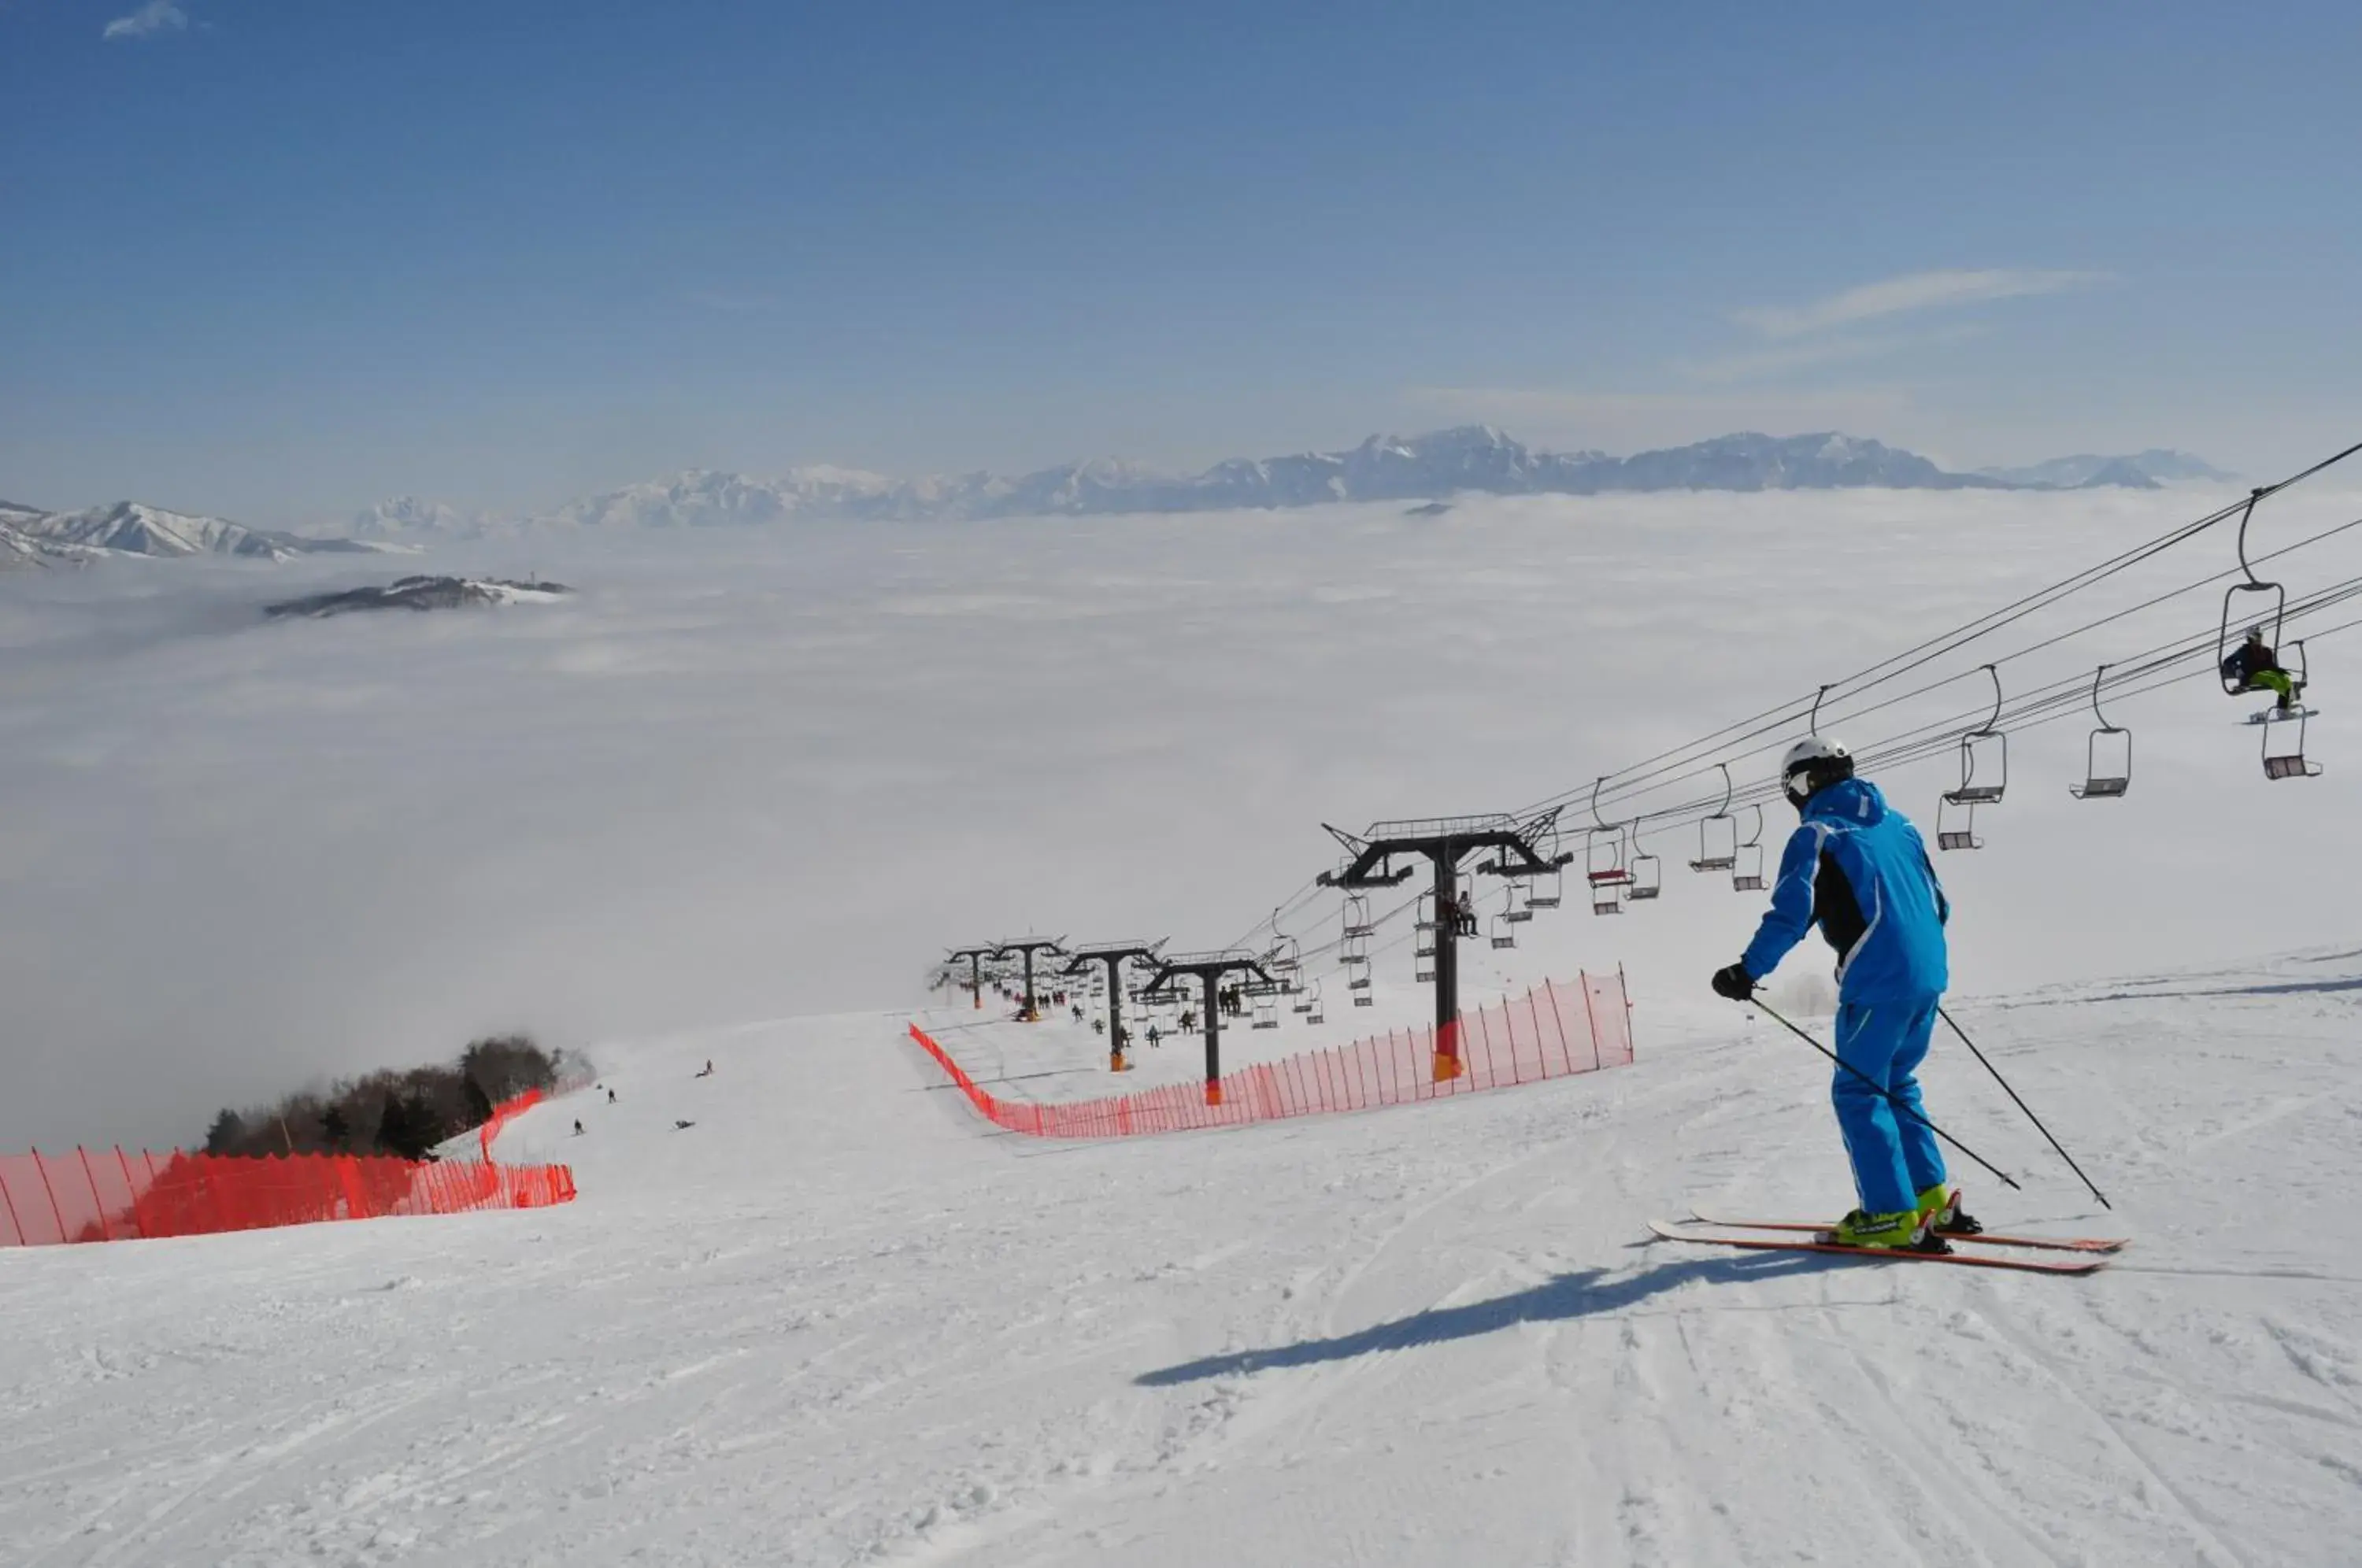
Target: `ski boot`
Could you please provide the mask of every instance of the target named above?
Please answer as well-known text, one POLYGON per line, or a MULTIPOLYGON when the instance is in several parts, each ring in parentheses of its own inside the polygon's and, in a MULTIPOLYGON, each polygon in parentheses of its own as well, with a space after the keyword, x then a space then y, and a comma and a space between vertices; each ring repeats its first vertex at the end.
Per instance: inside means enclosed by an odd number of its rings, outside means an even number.
POLYGON ((1973 1235, 1982 1233, 1984 1227, 1976 1220, 1961 1209, 1959 1190, 1948 1183, 1940 1183, 1919 1193, 1916 1199, 1917 1212, 1927 1224, 1929 1234, 1973 1235))
POLYGON ((1946 1252, 1949 1249, 1928 1231, 1925 1215, 1916 1209, 1871 1215, 1859 1209, 1849 1213, 1834 1229, 1819 1233, 1819 1239, 1829 1244, 1873 1250, 1946 1252))

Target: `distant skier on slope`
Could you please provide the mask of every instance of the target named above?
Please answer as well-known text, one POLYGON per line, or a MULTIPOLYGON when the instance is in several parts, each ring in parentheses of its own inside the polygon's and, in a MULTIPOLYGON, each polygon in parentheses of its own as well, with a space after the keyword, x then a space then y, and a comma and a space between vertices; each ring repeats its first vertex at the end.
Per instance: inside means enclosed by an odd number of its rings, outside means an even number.
POLYGON ((1850 754, 1840 741, 1815 734, 1792 745, 1783 761, 1783 789, 1804 820, 1785 846, 1769 909, 1744 955, 1712 977, 1716 994, 1744 1001, 1815 923, 1839 955, 1838 1058, 1871 1080, 1838 1069, 1832 1099, 1853 1168, 1860 1205, 1833 1228, 1831 1240, 1864 1247, 1910 1247, 1933 1231, 1970 1234, 1981 1228, 1959 1210, 1936 1137, 1923 1117, 1915 1071, 1927 1052, 1948 976, 1946 934, 1949 908, 1917 829, 1855 772, 1850 754))
POLYGON ((2222 663, 2222 674, 2226 680, 2237 682, 2239 691, 2274 691, 2277 710, 2282 715, 2290 712, 2293 701, 2301 695, 2301 688, 2291 674, 2279 665, 2275 649, 2267 644, 2261 625, 2250 628, 2242 646, 2222 663))

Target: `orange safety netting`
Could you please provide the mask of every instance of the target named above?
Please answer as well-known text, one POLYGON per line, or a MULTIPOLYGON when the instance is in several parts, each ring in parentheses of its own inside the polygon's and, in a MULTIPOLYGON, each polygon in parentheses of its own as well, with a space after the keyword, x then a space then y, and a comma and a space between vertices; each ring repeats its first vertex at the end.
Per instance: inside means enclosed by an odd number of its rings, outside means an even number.
POLYGON ((1082 1102, 1047 1103, 1000 1099, 979 1086, 940 1044, 914 1023, 909 1031, 988 1121, 1015 1132, 1050 1137, 1106 1137, 1242 1124, 1309 1114, 1417 1102, 1629 1065, 1634 1058, 1628 1008, 1620 970, 1615 977, 1582 976, 1573 987, 1549 981, 1523 996, 1458 1017, 1458 1064, 1436 1052, 1433 1026, 1396 1030, 1347 1045, 1235 1069, 1212 1084, 1191 1083, 1082 1102))
POLYGON ((480 1146, 483 1160, 491 1161, 492 1144, 508 1121, 544 1100, 544 1091, 535 1088, 494 1106, 489 1117, 480 1127, 480 1146))
POLYGON ((70 1155, 0 1155, 0 1247, 191 1235, 334 1220, 542 1207, 569 1201, 577 1195, 570 1169, 563 1165, 506 1166, 474 1161, 409 1162, 396 1157, 306 1154, 255 1158, 171 1152, 162 1154, 77 1149, 70 1155))

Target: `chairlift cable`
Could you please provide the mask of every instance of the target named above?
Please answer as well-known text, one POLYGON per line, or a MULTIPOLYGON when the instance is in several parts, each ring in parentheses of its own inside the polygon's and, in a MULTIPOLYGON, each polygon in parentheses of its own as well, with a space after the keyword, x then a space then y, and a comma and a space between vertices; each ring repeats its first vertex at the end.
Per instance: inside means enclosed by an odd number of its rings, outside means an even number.
MULTIPOLYGON (((2362 450, 2359 441, 2271 485, 2257 488, 2241 499, 2032 592, 1821 688, 1813 699, 1791 699, 1606 776, 1610 782, 1731 740, 1734 732, 1779 715, 1772 727, 1785 727, 1795 710, 1816 708, 1832 689, 1847 688, 1846 695, 1858 695, 1893 679, 2185 542, 2235 515, 2251 513, 2257 502, 2300 484, 2362 450)), ((1518 815, 1573 798, 1578 791, 1571 790, 1544 799, 1518 815)))

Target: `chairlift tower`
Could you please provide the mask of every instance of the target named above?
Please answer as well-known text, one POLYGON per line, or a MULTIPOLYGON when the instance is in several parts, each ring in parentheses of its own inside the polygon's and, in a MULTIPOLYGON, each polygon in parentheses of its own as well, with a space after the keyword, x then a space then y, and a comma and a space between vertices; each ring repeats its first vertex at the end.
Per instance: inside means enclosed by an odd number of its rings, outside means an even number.
POLYGON ((997 944, 985 944, 956 949, 949 954, 949 961, 955 964, 964 961, 969 965, 971 973, 970 987, 974 1009, 982 1009, 981 993, 981 964, 985 959, 998 957, 997 944))
POLYGON ((1245 950, 1229 949, 1152 959, 1158 966, 1143 995, 1173 992, 1175 981, 1185 977, 1197 978, 1202 986, 1202 1011, 1205 1049, 1205 1099, 1208 1105, 1221 1104, 1220 1051, 1221 1019, 1220 990, 1224 976, 1243 971, 1265 984, 1275 984, 1258 955, 1245 950))
POLYGON ((1065 951, 1063 938, 1028 938, 1019 941, 1004 942, 991 955, 998 959, 1016 955, 1022 955, 1024 980, 1023 1020, 1030 1022, 1040 1021, 1034 980, 1035 956, 1038 952, 1062 955, 1065 951))
POLYGON ((1109 1047, 1109 1070, 1117 1072, 1130 1071, 1122 1014, 1123 995, 1122 966, 1129 960, 1155 963, 1164 939, 1153 943, 1123 942, 1082 944, 1070 952, 1065 974, 1082 973, 1093 962, 1106 966, 1109 1047))
POLYGON ((1434 978, 1436 1080, 1457 1077, 1464 1071, 1460 1054, 1457 943, 1476 933, 1475 910, 1462 891, 1462 862, 1489 851, 1494 857, 1473 867, 1484 874, 1513 879, 1549 875, 1574 858, 1570 851, 1552 857, 1537 848, 1555 832, 1559 807, 1521 821, 1507 813, 1378 822, 1358 835, 1324 823, 1323 827, 1346 849, 1349 858, 1342 869, 1319 874, 1319 884, 1349 891, 1397 885, 1417 875, 1417 865, 1394 866, 1396 860, 1425 860, 1432 869, 1435 929, 1434 978))

